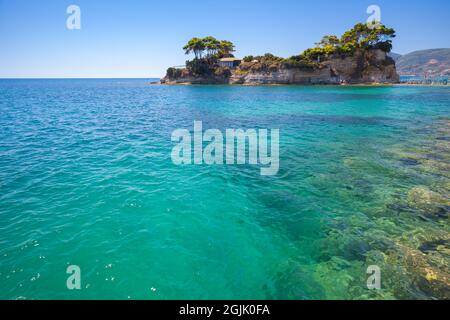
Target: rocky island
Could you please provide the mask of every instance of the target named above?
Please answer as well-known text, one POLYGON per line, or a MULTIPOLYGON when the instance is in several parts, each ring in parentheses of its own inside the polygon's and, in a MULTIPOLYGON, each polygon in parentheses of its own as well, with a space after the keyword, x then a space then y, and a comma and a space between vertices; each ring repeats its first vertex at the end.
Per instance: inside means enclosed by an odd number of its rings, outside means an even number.
POLYGON ((278 57, 269 53, 262 56, 248 56, 241 59, 234 58, 234 45, 229 41, 220 41, 211 36, 202 39, 192 38, 184 48, 186 54, 195 54, 194 59, 186 62, 186 66, 182 68, 169 68, 165 77, 161 80, 161 84, 240 84, 245 85, 332 84, 360 84, 393 83, 399 82, 394 59, 388 55, 392 48, 392 40, 395 36, 395 31, 383 25, 371 25, 359 23, 340 37, 334 36, 326 36, 313 48, 308 49, 298 55, 287 58, 278 57))

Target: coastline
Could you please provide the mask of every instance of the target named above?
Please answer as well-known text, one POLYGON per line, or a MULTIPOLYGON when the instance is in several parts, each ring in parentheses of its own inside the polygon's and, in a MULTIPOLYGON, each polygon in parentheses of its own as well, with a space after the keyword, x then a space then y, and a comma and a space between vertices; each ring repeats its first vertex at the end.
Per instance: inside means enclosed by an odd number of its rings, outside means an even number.
POLYGON ((351 84, 232 84, 228 83, 222 84, 213 84, 215 83, 207 84, 181 83, 147 83, 150 85, 176 86, 222 86, 245 87, 316 87, 314 88, 321 87, 428 87, 450 87, 450 85, 436 84, 420 84, 398 83, 373 83, 351 84))

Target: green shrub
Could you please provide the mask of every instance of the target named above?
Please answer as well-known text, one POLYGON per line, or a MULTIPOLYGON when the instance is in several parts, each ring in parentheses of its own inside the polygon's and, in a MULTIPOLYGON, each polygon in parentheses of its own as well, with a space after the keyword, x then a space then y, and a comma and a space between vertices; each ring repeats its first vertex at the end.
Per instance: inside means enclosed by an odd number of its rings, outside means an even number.
POLYGON ((180 69, 172 68, 172 67, 167 69, 167 75, 169 78, 174 79, 180 77, 182 72, 180 69))
POLYGON ((289 58, 283 60, 282 65, 288 68, 290 68, 312 69, 318 65, 314 62, 310 60, 303 55, 296 55, 298 56, 293 56, 289 58))
POLYGON ((189 71, 194 75, 201 76, 208 75, 214 72, 214 66, 216 65, 209 63, 211 62, 207 59, 194 59, 186 62, 186 66, 189 71))
POLYGON ((225 77, 227 78, 231 76, 231 70, 229 68, 223 67, 217 67, 214 72, 214 75, 217 76, 221 77, 225 77))

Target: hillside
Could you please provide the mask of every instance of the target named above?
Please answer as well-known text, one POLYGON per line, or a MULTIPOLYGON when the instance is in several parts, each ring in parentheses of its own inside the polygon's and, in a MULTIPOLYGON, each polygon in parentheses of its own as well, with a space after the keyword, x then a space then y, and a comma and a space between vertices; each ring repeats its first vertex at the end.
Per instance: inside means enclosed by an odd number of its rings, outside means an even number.
POLYGON ((398 61, 402 56, 403 55, 399 54, 391 52, 392 53, 387 54, 395 61, 396 64, 398 61))
POLYGON ((392 54, 392 56, 396 62, 397 71, 401 75, 413 75, 422 76, 426 74, 430 76, 450 75, 450 48, 444 48, 442 49, 433 49, 417 51, 401 56, 392 54))

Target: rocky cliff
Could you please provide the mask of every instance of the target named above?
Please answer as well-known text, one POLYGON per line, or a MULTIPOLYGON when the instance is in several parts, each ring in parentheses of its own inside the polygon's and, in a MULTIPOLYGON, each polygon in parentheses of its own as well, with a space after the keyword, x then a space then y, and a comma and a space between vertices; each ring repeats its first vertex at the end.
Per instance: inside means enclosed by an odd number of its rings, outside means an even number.
POLYGON ((397 73, 394 60, 381 50, 374 49, 372 50, 357 50, 352 56, 331 55, 322 61, 317 63, 313 67, 303 66, 294 66, 276 62, 270 65, 263 65, 258 61, 244 62, 237 68, 230 70, 224 70, 222 68, 206 75, 195 75, 188 69, 179 70, 173 74, 168 75, 160 81, 164 84, 233 84, 254 85, 313 84, 360 84, 383 83, 394 83, 399 82, 399 77, 397 73))

